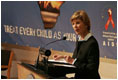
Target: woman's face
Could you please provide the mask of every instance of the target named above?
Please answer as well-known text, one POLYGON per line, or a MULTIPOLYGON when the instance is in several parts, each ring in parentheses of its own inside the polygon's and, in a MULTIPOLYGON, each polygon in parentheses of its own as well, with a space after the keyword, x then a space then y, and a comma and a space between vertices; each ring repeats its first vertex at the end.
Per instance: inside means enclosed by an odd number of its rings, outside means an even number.
POLYGON ((80 36, 87 32, 88 32, 87 27, 80 19, 76 19, 72 21, 72 26, 76 34, 80 35, 80 36))

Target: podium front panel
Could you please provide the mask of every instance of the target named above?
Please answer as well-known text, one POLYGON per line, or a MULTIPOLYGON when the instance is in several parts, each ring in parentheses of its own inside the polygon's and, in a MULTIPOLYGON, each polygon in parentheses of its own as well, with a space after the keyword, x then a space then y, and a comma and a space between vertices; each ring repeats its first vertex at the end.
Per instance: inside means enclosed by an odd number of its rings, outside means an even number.
POLYGON ((47 79, 49 77, 47 75, 41 72, 38 72, 38 73, 33 70, 29 67, 27 65, 27 67, 21 64, 17 64, 18 68, 18 79, 47 79))

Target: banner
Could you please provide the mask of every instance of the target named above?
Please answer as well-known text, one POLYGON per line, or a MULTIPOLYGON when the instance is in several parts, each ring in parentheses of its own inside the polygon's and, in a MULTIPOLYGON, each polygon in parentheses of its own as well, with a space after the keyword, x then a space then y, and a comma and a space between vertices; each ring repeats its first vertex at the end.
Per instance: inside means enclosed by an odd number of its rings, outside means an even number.
POLYGON ((117 59, 117 1, 69 1, 48 1, 44 2, 40 1, 2 1, 1 4, 1 43, 7 43, 25 46, 36 47, 43 47, 48 43, 52 41, 61 39, 65 36, 67 36, 67 40, 61 41, 56 42, 46 46, 46 49, 52 49, 56 50, 69 52, 73 52, 75 47, 75 42, 76 40, 79 36, 75 34, 70 21, 70 18, 73 13, 78 10, 85 10, 90 18, 91 22, 91 31, 97 40, 99 44, 100 51, 100 55, 101 57, 105 57, 113 59, 117 59), (58 7, 54 6, 58 4, 58 7), (52 10, 50 11, 45 12, 47 11, 46 10, 52 10), (53 11, 57 10, 56 11, 56 12, 53 11))

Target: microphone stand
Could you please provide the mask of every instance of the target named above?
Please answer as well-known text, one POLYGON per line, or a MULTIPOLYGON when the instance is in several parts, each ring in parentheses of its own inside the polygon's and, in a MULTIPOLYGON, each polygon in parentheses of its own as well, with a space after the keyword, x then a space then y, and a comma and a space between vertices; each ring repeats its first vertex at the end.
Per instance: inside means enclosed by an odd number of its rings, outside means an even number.
MULTIPOLYGON (((44 55, 40 54, 40 50, 39 49, 39 53, 35 64, 34 65, 36 69, 39 69, 44 70, 45 73, 49 72, 48 71, 48 56, 44 55), (42 56, 42 60, 39 64, 39 59, 40 55, 42 56)), ((40 47, 40 49, 41 49, 41 48, 40 47)))
POLYGON ((35 65, 34 65, 36 69, 38 69, 39 63, 39 58, 40 54, 38 52, 38 55, 35 65))
MULTIPOLYGON (((35 64, 34 65, 37 70, 40 66, 39 63, 40 50, 39 51, 38 56, 35 64)), ((43 62, 46 67, 45 71, 46 69, 46 73, 48 69, 48 56, 47 59, 44 57, 43 58, 43 62)), ((66 37, 61 38, 63 39, 53 41, 45 45, 44 48, 50 44, 58 41, 65 40, 66 40, 66 37)), ((41 48, 40 47, 40 49, 41 49, 41 48)), ((45 56, 46 56, 46 55, 45 54, 45 56)))
POLYGON ((48 57, 46 58, 47 57, 43 57, 44 69, 45 73, 48 73, 48 57))

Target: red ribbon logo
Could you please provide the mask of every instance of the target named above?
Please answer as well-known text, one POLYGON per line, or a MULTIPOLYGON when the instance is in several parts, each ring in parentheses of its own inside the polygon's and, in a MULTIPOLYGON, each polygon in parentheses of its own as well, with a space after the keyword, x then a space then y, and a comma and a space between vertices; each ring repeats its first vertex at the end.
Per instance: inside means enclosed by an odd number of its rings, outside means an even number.
POLYGON ((109 23, 111 22, 113 29, 115 27, 114 20, 113 22, 112 15, 112 11, 110 7, 108 10, 108 12, 109 18, 105 26, 106 31, 108 28, 109 23))

